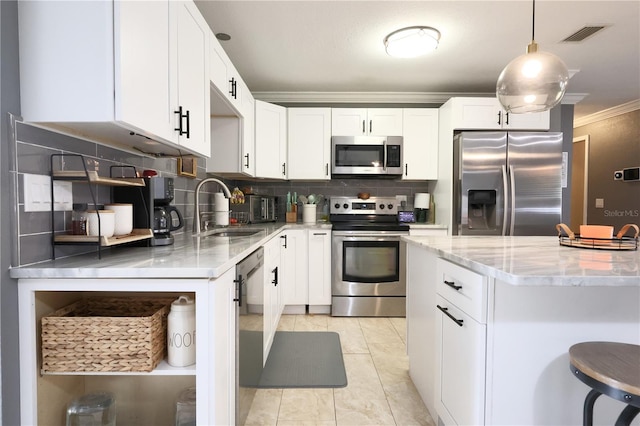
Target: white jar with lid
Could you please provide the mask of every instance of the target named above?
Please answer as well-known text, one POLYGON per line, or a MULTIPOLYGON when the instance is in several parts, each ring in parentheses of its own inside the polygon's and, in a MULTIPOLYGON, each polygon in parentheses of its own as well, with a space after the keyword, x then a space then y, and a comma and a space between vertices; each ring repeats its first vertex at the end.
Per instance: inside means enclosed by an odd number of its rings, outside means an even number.
POLYGON ((195 339, 196 339, 195 322, 195 301, 184 294, 172 303, 170 312, 167 319, 167 333, 168 363, 173 366, 180 367, 188 366, 194 364, 196 360, 195 339))

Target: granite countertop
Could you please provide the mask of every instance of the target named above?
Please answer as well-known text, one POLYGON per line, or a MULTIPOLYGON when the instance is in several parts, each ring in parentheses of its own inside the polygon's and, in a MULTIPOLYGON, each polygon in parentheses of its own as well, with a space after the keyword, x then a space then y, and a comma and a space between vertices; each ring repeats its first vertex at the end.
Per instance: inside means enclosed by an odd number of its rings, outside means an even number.
POLYGON ((426 248, 441 257, 480 273, 516 285, 569 286, 640 286, 640 251, 594 250, 560 246, 557 237, 531 237, 447 236, 406 236, 403 240, 426 248))
POLYGON ((217 278, 281 231, 287 229, 331 229, 331 223, 301 224, 277 223, 245 226, 244 229, 259 229, 259 233, 246 237, 195 237, 189 232, 174 235, 175 240, 173 245, 152 247, 116 247, 102 252, 102 259, 98 259, 97 252, 11 269, 9 274, 14 278, 217 278))

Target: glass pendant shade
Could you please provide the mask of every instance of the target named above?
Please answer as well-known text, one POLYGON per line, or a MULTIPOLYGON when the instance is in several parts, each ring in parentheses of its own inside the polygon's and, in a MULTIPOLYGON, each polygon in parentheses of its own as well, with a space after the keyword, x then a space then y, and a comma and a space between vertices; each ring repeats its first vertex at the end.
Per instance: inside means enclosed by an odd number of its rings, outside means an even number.
POLYGON ((518 113, 539 112, 549 110, 560 102, 564 96, 569 78, 568 70, 564 62, 555 55, 545 52, 538 52, 536 43, 532 42, 528 47, 527 53, 512 60, 503 70, 498 79, 496 87, 496 94, 499 101, 506 111, 512 113, 518 113))
POLYGON ((393 32, 385 37, 384 42, 386 51, 390 56, 404 58, 409 58, 423 55, 437 48, 440 37, 440 32, 433 27, 416 26, 401 29, 393 32))

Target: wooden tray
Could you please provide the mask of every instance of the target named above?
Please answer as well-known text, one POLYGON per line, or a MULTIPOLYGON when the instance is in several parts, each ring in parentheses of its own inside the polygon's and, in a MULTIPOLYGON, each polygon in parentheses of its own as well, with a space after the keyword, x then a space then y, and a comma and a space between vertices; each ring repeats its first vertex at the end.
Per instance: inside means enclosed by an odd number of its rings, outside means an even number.
POLYGON ((99 176, 97 172, 93 171, 88 171, 86 176, 84 171, 54 171, 52 175, 56 178, 75 180, 81 181, 88 178, 90 183, 113 186, 145 186, 144 178, 117 178, 103 177, 99 176))
POLYGON ((153 233, 151 229, 133 229, 131 233, 126 235, 107 237, 103 237, 83 235, 56 235, 54 239, 55 243, 96 243, 100 240, 100 245, 105 247, 122 244, 147 239, 153 237, 153 233))
POLYGON ((564 246, 588 249, 609 250, 638 250, 638 237, 640 230, 636 224, 625 224, 614 238, 593 238, 595 237, 583 238, 578 234, 574 234, 566 224, 562 223, 555 226, 557 227, 560 245, 564 246), (635 230, 635 236, 624 236, 631 229, 635 230))

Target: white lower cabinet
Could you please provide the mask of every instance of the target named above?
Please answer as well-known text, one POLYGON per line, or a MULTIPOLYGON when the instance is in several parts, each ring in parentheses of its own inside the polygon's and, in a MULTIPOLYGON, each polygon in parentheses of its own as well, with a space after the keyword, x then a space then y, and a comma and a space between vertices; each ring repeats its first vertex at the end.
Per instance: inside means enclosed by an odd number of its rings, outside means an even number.
POLYGON ((183 389, 193 386, 197 387, 197 424, 235 424, 235 340, 236 336, 235 267, 216 279, 81 279, 20 279, 18 283, 19 305, 20 383, 20 407, 21 423, 26 425, 45 424, 64 424, 66 407, 71 400, 89 392, 101 390, 112 392, 116 399, 118 424, 175 425, 176 398, 183 389), (113 296, 142 295, 176 297, 183 294, 195 296, 197 341, 195 365, 184 367, 171 367, 164 359, 152 372, 125 372, 93 373, 77 372, 54 374, 41 372, 41 351, 40 322, 41 318, 82 298, 96 294, 113 296))
POLYGON ((284 306, 283 273, 281 261, 281 246, 285 238, 283 233, 280 233, 264 244, 264 311, 263 316, 264 326, 263 349, 263 361, 267 359, 284 306))
POLYGON ((477 425, 484 424, 485 392, 486 327, 486 316, 487 288, 486 277, 439 258, 437 262, 436 303, 436 346, 438 350, 436 354, 436 410, 445 425, 477 425))
POLYGON ((285 276, 284 290, 285 312, 289 314, 304 314, 308 305, 310 313, 329 313, 331 303, 331 230, 318 228, 316 229, 290 229, 283 232, 285 237, 285 246, 283 246, 283 257, 282 263, 285 276))

